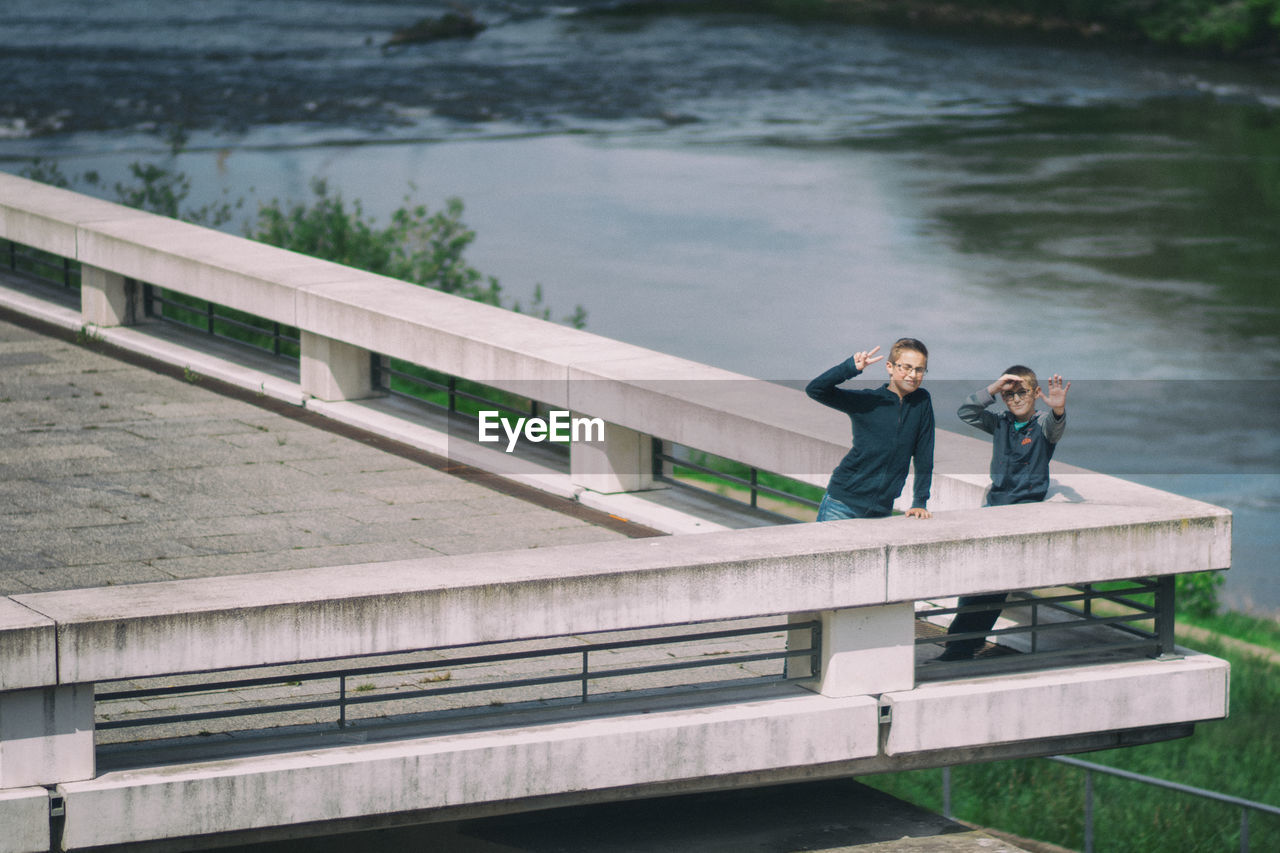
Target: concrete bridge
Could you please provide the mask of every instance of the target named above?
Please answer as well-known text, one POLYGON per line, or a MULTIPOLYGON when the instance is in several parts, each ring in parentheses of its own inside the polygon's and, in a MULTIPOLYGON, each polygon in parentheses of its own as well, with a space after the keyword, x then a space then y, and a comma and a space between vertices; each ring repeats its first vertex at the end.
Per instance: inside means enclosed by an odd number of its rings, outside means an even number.
POLYGON ((0 348, 6 541, 0 553, 0 825, 0 852, 153 844, 208 845, 1011 757, 1082 751, 1176 737, 1227 713, 1227 663, 1173 645, 1172 577, 1230 565, 1230 515, 1226 510, 1088 471, 1055 465, 1053 496, 1043 504, 981 509, 987 445, 939 431, 932 519, 787 524, 670 483, 672 447, 689 448, 819 486, 847 446, 847 422, 807 401, 801 392, 1 174, 0 239, 10 242, 11 268, 0 288, 0 348), (603 423, 603 436, 556 454, 534 441, 519 455, 479 441, 472 423, 412 404, 380 388, 390 358, 603 423), (157 319, 176 293, 299 330, 297 363, 249 351, 157 319), (933 664, 937 636, 961 593, 1023 590, 989 650, 970 664, 933 664), (122 464, 143 453, 189 465, 122 464), (163 381, 116 355, 176 374, 163 381))

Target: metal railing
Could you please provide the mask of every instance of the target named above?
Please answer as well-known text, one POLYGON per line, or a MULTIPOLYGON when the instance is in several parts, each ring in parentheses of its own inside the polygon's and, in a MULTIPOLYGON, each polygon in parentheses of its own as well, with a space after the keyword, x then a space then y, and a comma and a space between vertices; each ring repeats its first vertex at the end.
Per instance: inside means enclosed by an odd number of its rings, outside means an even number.
POLYGON ((10 270, 28 275, 42 282, 54 285, 65 290, 78 290, 80 282, 80 264, 68 258, 52 254, 9 240, 4 240, 5 247, 3 251, 7 265, 10 270))
POLYGON ((1094 853, 1094 803, 1093 774, 1097 773, 1191 795, 1208 800, 1240 808, 1240 841, 1239 850, 1243 853, 1250 853, 1250 830, 1249 815, 1251 811, 1280 816, 1280 807, 1145 775, 1064 756, 1050 756, 1048 760, 1085 770, 1084 827, 1084 853, 1094 853))
MULTIPOLYGON (((1240 809, 1239 850, 1244 853, 1250 852, 1250 812, 1280 816, 1280 807, 1146 775, 1065 756, 1048 756, 1047 760, 1084 770, 1083 833, 1083 853, 1094 853, 1095 841, 1094 806, 1094 785, 1093 774, 1097 773, 1171 791, 1187 794, 1240 809)), ((952 780, 951 767, 942 767, 941 782, 942 786, 943 816, 949 819, 954 818, 952 807, 952 780)))
POLYGON ((298 329, 209 301, 183 295, 149 283, 143 283, 143 304, 145 316, 190 329, 284 359, 295 362, 299 361, 300 337, 298 329))
POLYGON ((635 695, 637 691, 690 692, 713 687, 817 678, 821 659, 821 622, 769 623, 686 631, 697 626, 667 626, 679 633, 655 634, 655 630, 610 633, 614 639, 574 642, 562 636, 556 645, 457 655, 460 650, 427 650, 380 657, 384 662, 367 663, 368 658, 315 662, 315 668, 272 667, 269 675, 204 680, 209 675, 174 677, 174 682, 136 686, 100 683, 95 698, 98 730, 160 726, 329 709, 334 713, 333 721, 340 729, 352 723, 352 709, 373 704, 400 703, 401 715, 477 713, 495 707, 578 704, 635 695), (323 681, 333 685, 306 698, 277 701, 281 688, 297 689, 323 681), (205 700, 214 706, 207 709, 154 714, 146 707, 159 703, 198 704, 205 700), (693 680, 674 675, 713 668, 719 672, 693 680), (741 638, 760 637, 759 648, 750 648, 741 638), (787 661, 805 659, 809 667, 787 667, 787 661), (651 654, 638 660, 619 660, 645 650, 651 654), (536 675, 508 677, 521 667, 536 675), (794 648, 806 630, 808 647, 794 648), (765 674, 743 668, 758 664, 765 674), (471 697, 469 702, 458 703, 455 697, 471 697), (788 669, 805 674, 789 677, 788 669), (616 688, 602 691, 605 681, 616 688), (615 660, 592 661, 602 655, 615 660))
POLYGON ((654 479, 681 488, 712 493, 766 515, 779 522, 790 523, 800 520, 812 520, 812 512, 819 506, 821 489, 751 466, 694 449, 676 445, 655 437, 652 451, 654 479), (761 505, 761 497, 775 499, 780 502, 780 509, 771 509, 761 505), (696 480, 678 476, 683 470, 708 483, 709 487, 698 485, 696 480), (725 487, 716 490, 716 484, 725 487))
POLYGON ((932 680, 960 675, 1025 669, 1059 660, 1086 657, 1096 660, 1141 657, 1157 657, 1174 654, 1175 578, 1171 575, 1099 584, 1070 585, 1050 590, 1012 592, 1005 603, 929 608, 917 611, 917 619, 926 624, 917 634, 916 645, 945 646, 948 642, 991 638, 994 643, 970 660, 945 661, 927 660, 918 673, 920 680, 932 680), (933 623, 938 616, 999 609, 1016 623, 1012 626, 980 632, 948 634, 933 623))
MULTIPOLYGON (((461 433, 473 437, 477 435, 478 412, 485 410, 521 418, 538 418, 555 408, 539 401, 384 355, 374 354, 372 358, 372 386, 394 396, 427 406, 447 416, 452 434, 457 426, 462 426, 461 433)), ((569 444, 555 441, 547 441, 538 445, 566 461, 569 454, 569 444)), ((523 436, 516 445, 528 449, 523 436)))

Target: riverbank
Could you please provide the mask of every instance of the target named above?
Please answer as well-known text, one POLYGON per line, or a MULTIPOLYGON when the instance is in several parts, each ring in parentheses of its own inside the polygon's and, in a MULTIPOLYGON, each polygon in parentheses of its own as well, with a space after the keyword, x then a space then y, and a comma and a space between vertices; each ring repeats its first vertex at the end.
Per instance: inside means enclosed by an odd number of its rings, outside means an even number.
POLYGON ((1280 58, 1280 0, 1189 0, 1179 3, 1148 3, 1119 0, 943 0, 737 0, 638 0, 608 9, 609 14, 660 14, 670 12, 752 12, 774 14, 793 20, 828 20, 932 28, 995 31, 1139 44, 1239 58, 1280 58))

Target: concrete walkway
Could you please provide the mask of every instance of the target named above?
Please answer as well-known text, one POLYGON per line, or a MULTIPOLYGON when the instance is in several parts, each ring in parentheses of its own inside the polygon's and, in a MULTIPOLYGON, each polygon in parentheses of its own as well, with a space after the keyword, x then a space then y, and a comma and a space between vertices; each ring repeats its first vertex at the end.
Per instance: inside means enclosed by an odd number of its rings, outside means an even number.
POLYGON ((169 375, 113 357, 91 341, 78 343, 0 319, 0 594, 87 587, 535 547, 649 535, 654 532, 570 502, 489 478, 471 468, 446 472, 447 461, 375 437, 339 432, 332 422, 298 408, 239 392, 195 376, 169 375))

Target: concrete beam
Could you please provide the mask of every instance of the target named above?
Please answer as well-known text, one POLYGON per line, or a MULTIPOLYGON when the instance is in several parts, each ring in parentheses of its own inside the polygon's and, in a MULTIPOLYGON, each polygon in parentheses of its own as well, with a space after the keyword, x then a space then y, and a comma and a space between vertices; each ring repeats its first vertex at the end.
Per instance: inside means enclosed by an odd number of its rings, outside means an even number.
POLYGON ((1231 560, 1230 512, 1171 495, 1165 505, 1129 506, 1088 503, 1038 503, 938 515, 887 545, 888 573, 887 600, 901 601, 951 595, 1021 589, 1228 568, 1231 560))
POLYGON ((0 233, 7 239, 67 258, 77 259, 77 226, 81 223, 130 215, 143 221, 151 215, 116 204, 0 171, 0 233))
POLYGON ((83 322, 102 327, 110 327, 136 324, 143 316, 141 286, 116 273, 82 264, 81 273, 81 301, 83 322))
POLYGON ((869 532, 855 525, 825 524, 634 540, 302 570, 22 595, 14 599, 58 622, 59 681, 66 683, 541 637, 882 603, 885 584, 883 543, 858 541, 869 532))
POLYGON ((57 653, 56 624, 53 620, 8 598, 0 598, 0 691, 15 690, 52 684, 56 683, 57 653))
POLYGON ((648 436, 615 424, 604 422, 604 441, 578 441, 570 444, 570 479, 573 484, 604 494, 638 491, 653 487, 652 439, 648 436))
POLYGON ((51 785, 59 782, 92 778, 94 773, 94 687, 91 683, 74 685, 0 692, 0 789, 36 785, 51 785))
POLYGON ((42 787, 0 789, 0 853, 47 853, 51 848, 50 825, 50 802, 49 791, 42 787))
POLYGON ((955 512, 928 522, 902 518, 807 524, 505 552, 20 595, 12 599, 58 623, 58 683, 88 682, 118 678, 704 621, 864 607, 991 589, 1024 588, 1220 568, 1229 528, 1224 510, 1196 519, 1161 519, 1154 509, 1078 504, 1039 504, 955 512))
POLYGON ((322 400, 333 401, 365 398, 373 394, 371 353, 367 350, 305 331, 300 332, 300 375, 302 392, 322 400))
POLYGON ((876 755, 878 739, 877 703, 869 698, 832 699, 819 696, 795 696, 764 701, 664 711, 312 751, 106 773, 94 780, 59 785, 67 807, 62 843, 66 849, 234 831, 288 824, 513 801, 593 789, 625 789, 631 786, 813 765, 876 755))
POLYGON ((883 752, 890 756, 934 750, 959 749, 1088 733, 1132 729, 1226 717, 1229 663, 1203 654, 1179 659, 1136 661, 919 685, 913 691, 886 693, 880 700, 891 707, 892 722, 883 752))

